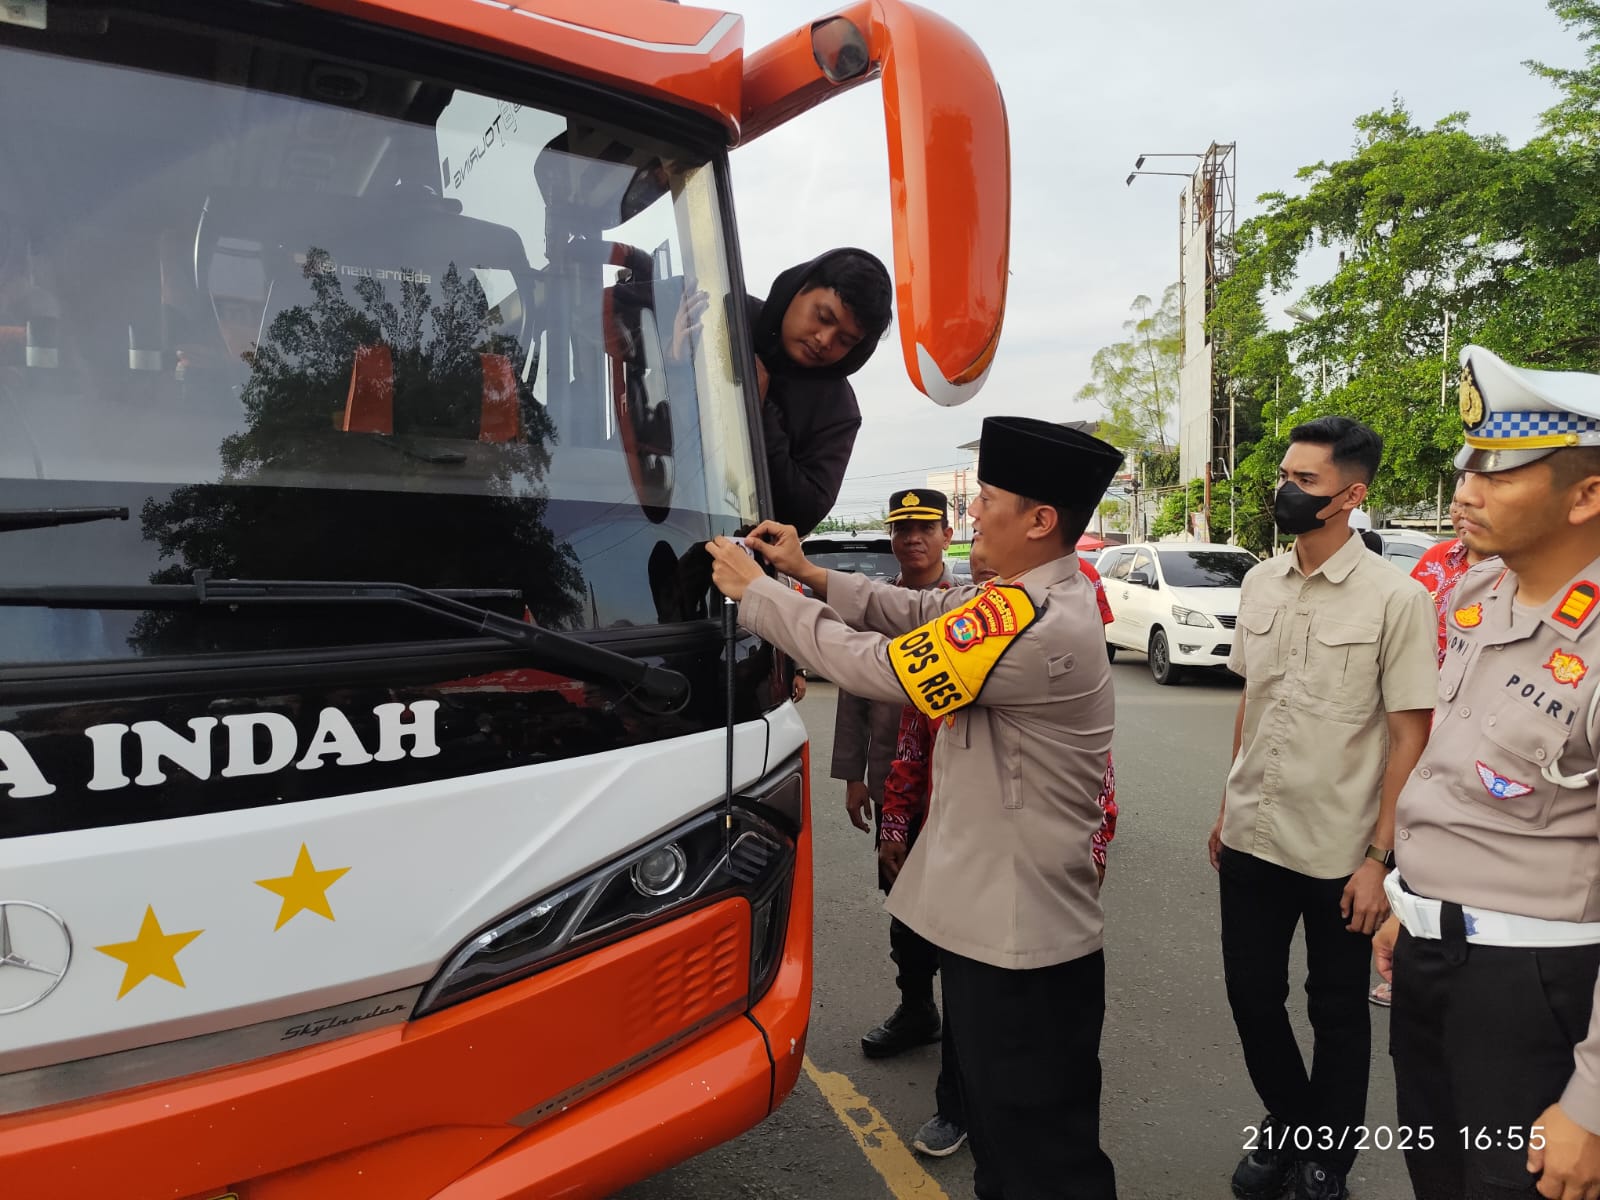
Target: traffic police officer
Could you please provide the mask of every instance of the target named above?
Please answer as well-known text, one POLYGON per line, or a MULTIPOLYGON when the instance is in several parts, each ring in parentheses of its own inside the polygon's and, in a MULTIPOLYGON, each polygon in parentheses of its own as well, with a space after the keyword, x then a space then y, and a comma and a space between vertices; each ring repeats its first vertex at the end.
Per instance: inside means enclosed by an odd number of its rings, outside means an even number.
POLYGON ((1600 375, 1516 369, 1480 346, 1463 349, 1460 403, 1466 443, 1457 458, 1462 539, 1474 552, 1501 558, 1475 567, 1460 580, 1446 615, 1448 639, 1430 742, 1397 802, 1396 870, 1385 883, 1395 917, 1376 942, 1380 970, 1394 969, 1391 1038, 1402 1139, 1417 1200, 1459 1200, 1526 1195, 1591 1200, 1600 1195, 1600 1027, 1592 1023, 1600 957, 1600 840, 1597 827, 1596 751, 1600 734, 1600 375))
POLYGON ((741 623, 859 696, 910 702, 946 726, 936 742, 930 817, 890 893, 890 912, 939 948, 948 1020, 955 1034, 979 1200, 1030 1200, 1115 1197, 1114 1168, 1099 1146, 1100 1038, 1104 1012, 1103 921, 1090 842, 1102 816, 1097 801, 1112 737, 1113 698, 1098 609, 1074 548, 1123 458, 1112 446, 1066 427, 1026 418, 988 418, 983 424, 978 469, 981 492, 970 513, 990 563, 1008 583, 920 592, 816 568, 803 558, 794 529, 765 522, 747 538, 773 566, 814 589, 815 601, 766 578, 755 563, 724 538, 711 544, 716 585, 739 603, 741 623))

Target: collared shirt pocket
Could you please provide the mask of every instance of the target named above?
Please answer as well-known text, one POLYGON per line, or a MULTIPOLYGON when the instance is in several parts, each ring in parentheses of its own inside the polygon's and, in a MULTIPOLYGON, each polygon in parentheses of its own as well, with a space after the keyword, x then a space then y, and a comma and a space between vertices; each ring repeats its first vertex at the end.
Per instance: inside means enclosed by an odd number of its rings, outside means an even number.
POLYGON ((1278 609, 1267 605, 1250 605, 1242 608, 1237 621, 1244 652, 1247 683, 1263 683, 1282 676, 1284 669, 1281 643, 1284 623, 1278 609))
POLYGON ((1307 643, 1303 681, 1306 694, 1320 703, 1315 706, 1333 718, 1359 721, 1366 719, 1382 703, 1379 656, 1381 621, 1347 621, 1324 618, 1314 622, 1307 643))
POLYGON ((1561 789, 1543 776, 1543 768, 1559 762, 1567 741, 1569 731, 1530 708, 1525 712, 1515 696, 1484 720, 1478 757, 1471 764, 1462 764, 1460 786, 1464 791, 1463 798, 1490 811, 1510 827, 1539 829, 1547 825, 1555 802, 1561 789))

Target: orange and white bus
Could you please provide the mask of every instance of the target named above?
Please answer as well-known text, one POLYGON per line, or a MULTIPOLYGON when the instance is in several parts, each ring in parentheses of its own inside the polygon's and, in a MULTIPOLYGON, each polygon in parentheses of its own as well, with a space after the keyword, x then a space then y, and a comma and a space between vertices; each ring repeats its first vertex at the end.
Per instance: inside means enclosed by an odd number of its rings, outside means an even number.
POLYGON ((9 0, 0 5, 0 688, 0 1195, 8 1200, 599 1197, 756 1124, 785 1098, 800 1071, 810 1003, 812 900, 806 737, 774 650, 723 625, 701 542, 748 528, 767 511, 768 493, 729 177, 730 151, 855 83, 881 77, 892 168, 898 313, 908 373, 941 404, 975 392, 993 357, 1004 303, 1009 192, 1005 111, 982 54, 945 20, 896 0, 866 0, 746 56, 739 16, 650 0, 9 0), (670 335, 688 280, 713 300, 687 350, 670 335))

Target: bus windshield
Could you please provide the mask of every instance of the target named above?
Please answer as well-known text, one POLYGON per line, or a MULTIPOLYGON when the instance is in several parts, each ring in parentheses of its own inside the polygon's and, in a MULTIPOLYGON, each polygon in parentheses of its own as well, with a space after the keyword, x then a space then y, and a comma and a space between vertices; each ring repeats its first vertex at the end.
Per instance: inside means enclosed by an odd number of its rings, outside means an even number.
POLYGON ((83 589, 187 584, 201 571, 217 579, 364 581, 468 592, 501 614, 565 632, 660 624, 702 615, 706 580, 684 567, 695 544, 758 519, 750 429, 731 324, 738 310, 726 245, 719 163, 705 152, 577 113, 330 60, 213 29, 191 29, 117 13, 50 31, 0 24, 0 160, 27 166, 0 174, 0 666, 384 644, 449 636, 424 614, 370 606, 207 606, 85 602, 83 589))

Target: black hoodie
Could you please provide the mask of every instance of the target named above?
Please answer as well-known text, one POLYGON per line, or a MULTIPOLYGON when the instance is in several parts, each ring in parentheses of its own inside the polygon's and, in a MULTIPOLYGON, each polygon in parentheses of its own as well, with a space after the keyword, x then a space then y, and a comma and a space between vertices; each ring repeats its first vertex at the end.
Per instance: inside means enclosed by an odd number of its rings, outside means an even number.
POLYGON ((872 331, 839 362, 823 368, 807 368, 793 361, 782 347, 781 326, 786 310, 807 277, 822 262, 847 250, 837 249, 779 274, 764 302, 747 296, 755 350, 770 374, 769 388, 761 409, 775 519, 795 526, 802 536, 814 529, 836 503, 861 420, 855 394, 845 377, 860 369, 876 348, 878 340, 872 331))

